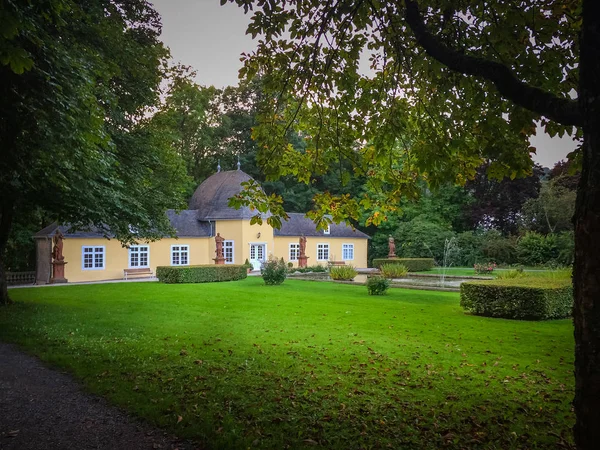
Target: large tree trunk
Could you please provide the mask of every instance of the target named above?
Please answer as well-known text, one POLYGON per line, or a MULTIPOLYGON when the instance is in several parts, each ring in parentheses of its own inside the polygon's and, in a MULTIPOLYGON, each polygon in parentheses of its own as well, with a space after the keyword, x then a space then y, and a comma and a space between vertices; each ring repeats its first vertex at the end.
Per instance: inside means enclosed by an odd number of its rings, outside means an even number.
POLYGON ((600 71, 600 3, 596 0, 583 0, 583 21, 581 37, 580 78, 579 99, 584 119, 583 131, 584 135, 582 174, 578 189, 575 216, 575 261, 573 278, 575 294, 574 322, 575 332, 575 374, 576 386, 574 403, 577 420, 574 430, 576 444, 579 449, 597 449, 600 444, 600 85, 598 78, 600 71))
POLYGON ((12 303, 8 294, 6 274, 4 262, 4 255, 11 227, 14 214, 14 203, 8 199, 4 199, 0 204, 0 306, 12 303))

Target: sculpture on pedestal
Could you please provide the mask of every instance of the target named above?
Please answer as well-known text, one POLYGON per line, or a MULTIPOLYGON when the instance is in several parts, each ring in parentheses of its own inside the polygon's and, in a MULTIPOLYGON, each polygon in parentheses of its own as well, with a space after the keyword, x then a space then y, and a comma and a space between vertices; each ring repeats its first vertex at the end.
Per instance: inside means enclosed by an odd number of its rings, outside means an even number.
POLYGON ((68 264, 64 261, 63 248, 63 241, 64 237, 58 229, 52 239, 53 243, 52 258, 53 258, 52 265, 52 278, 50 279, 50 283, 65 283, 68 281, 65 277, 65 265, 68 264))
POLYGON ((395 252, 396 250, 394 238, 390 235, 388 241, 389 249, 388 258, 396 258, 396 254, 395 252))
POLYGON ((219 235, 221 234, 219 232, 215 237, 216 248, 215 252, 216 254, 216 258, 214 258, 215 264, 223 264, 225 263, 224 252, 224 243, 225 239, 219 235))
POLYGON ((303 235, 302 235, 299 240, 299 251, 298 262, 298 266, 302 268, 307 266, 307 261, 308 257, 306 255, 306 244, 307 240, 305 236, 303 235))

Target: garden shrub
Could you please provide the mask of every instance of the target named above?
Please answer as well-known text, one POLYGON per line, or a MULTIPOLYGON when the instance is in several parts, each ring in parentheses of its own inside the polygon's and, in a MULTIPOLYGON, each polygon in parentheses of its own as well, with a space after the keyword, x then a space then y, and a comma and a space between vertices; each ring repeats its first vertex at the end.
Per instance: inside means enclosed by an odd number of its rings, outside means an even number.
POLYGON ((497 267, 495 263, 491 262, 487 262, 489 263, 484 263, 474 264, 474 270, 476 274, 491 274, 494 270, 497 267))
POLYGON ((558 249, 555 235, 544 235, 534 232, 528 232, 518 240, 517 246, 518 262, 524 265, 532 266, 545 264, 556 260, 559 254, 559 249, 558 249))
POLYGON ((574 260, 574 235, 573 231, 567 231, 556 234, 556 240, 558 251, 556 262, 561 265, 568 266, 572 265, 574 260))
POLYGON ((409 272, 413 272, 424 271, 432 269, 434 265, 434 258, 398 258, 394 259, 382 258, 374 258, 373 261, 373 268, 380 268, 384 264, 394 264, 403 265, 407 268, 409 272))
POLYGON ((505 237, 499 232, 496 230, 488 230, 482 236, 482 246, 481 248, 483 257, 489 261, 494 261, 499 264, 512 264, 516 262, 517 249, 516 248, 516 238, 511 236, 505 237))
POLYGON ((514 319, 537 320, 556 319, 570 317, 573 305, 573 292, 571 280, 565 277, 557 278, 526 277, 520 278, 494 280, 482 282, 469 282, 461 284, 460 305, 466 310, 477 315, 514 319))
POLYGON ((369 295, 384 295, 388 289, 390 285, 390 283, 388 279, 378 276, 368 277, 366 285, 369 295))
MULTIPOLYGON (((425 255, 432 256, 439 264, 443 259, 445 241, 451 239, 455 234, 450 228, 448 224, 439 222, 439 218, 426 215, 419 215, 408 222, 399 222, 397 230, 393 233, 397 246, 397 256, 404 258, 419 258, 425 255)), ((455 264, 456 260, 451 262, 455 264)))
POLYGON ((287 266, 283 259, 270 258, 262 264, 261 269, 262 276, 265 284, 270 285, 278 285, 283 283, 286 278, 287 274, 287 266))
POLYGON ((330 277, 334 280, 349 281, 353 280, 358 273, 353 266, 349 265, 345 265, 343 266, 337 266, 331 267, 329 273, 330 277))
POLYGON ((515 269, 498 272, 496 276, 496 279, 510 279, 526 277, 528 276, 523 270, 522 268, 518 269, 515 269))
POLYGON ((322 273, 327 272, 327 267, 319 265, 312 265, 314 266, 309 266, 302 268, 290 268, 289 271, 291 272, 295 272, 306 273, 311 272, 322 273))
POLYGON ((404 277, 408 273, 408 269, 405 265, 401 264, 391 264, 387 263, 380 266, 380 270, 383 277, 388 278, 399 278, 404 277))
POLYGON ((194 283, 215 282, 240 280, 247 277, 247 269, 245 265, 200 265, 196 266, 181 266, 177 267, 169 266, 161 266, 157 267, 156 274, 160 282, 171 284, 178 283, 194 283))
POLYGON ((459 249, 458 257, 455 264, 459 266, 472 267, 476 262, 484 260, 482 249, 483 236, 479 233, 475 233, 472 231, 468 231, 457 234, 457 245, 459 249))

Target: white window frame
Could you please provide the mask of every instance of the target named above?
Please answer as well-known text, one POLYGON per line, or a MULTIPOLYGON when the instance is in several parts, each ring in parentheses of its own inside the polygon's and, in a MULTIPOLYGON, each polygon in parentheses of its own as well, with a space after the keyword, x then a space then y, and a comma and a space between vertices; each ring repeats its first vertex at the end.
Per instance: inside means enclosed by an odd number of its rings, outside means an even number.
POLYGON ((354 244, 352 243, 343 243, 342 246, 342 260, 346 261, 350 261, 354 260, 354 244), (351 257, 346 257, 349 256, 345 253, 349 251, 351 257))
POLYGON ((223 243, 223 256, 225 259, 225 264, 235 264, 235 245, 233 240, 225 240, 223 243), (229 247, 231 250, 231 260, 228 260, 228 253, 229 247))
POLYGON ((185 244, 179 245, 175 244, 171 246, 171 251, 170 256, 171 266, 186 266, 190 265, 190 258, 189 245, 185 244), (182 254, 185 254, 186 259, 186 263, 181 262, 182 258, 182 254), (177 254, 179 262, 175 264, 174 257, 177 254))
POLYGON ((331 224, 328 224, 326 229, 323 230, 323 234, 326 235, 330 235, 330 230, 331 232, 330 225, 331 224))
POLYGON ((317 261, 328 261, 330 256, 330 244, 328 243, 318 243, 317 246, 317 261), (320 257, 320 251, 321 249, 324 257, 320 257))
POLYGON ((300 244, 298 243, 290 243, 289 246, 289 250, 288 254, 289 258, 289 261, 298 261, 300 254, 300 244))
POLYGON ((105 246, 82 246, 82 254, 81 252, 82 257, 81 262, 82 270, 104 270, 106 266, 106 251, 105 246), (85 249, 91 249, 93 250, 87 254, 92 254, 92 267, 85 267, 85 256, 86 254, 85 249), (101 253, 102 255, 102 266, 96 266, 96 259, 95 257, 96 253, 101 253), (97 250, 102 250, 99 252, 97 250))
POLYGON ((141 245, 133 245, 129 247, 128 256, 128 268, 150 268, 150 246, 147 244, 143 244, 141 245), (132 250, 135 249, 134 253, 138 252, 138 261, 141 260, 141 253, 139 249, 143 247, 147 248, 147 265, 132 265, 132 250))

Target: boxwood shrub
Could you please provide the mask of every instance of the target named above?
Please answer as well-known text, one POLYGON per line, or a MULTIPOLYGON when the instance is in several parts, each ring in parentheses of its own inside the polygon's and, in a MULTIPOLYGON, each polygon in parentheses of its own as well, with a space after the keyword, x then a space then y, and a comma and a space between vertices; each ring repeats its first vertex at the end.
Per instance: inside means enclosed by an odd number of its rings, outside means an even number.
POLYGON ((197 283, 240 280, 247 277, 247 267, 244 265, 200 265, 196 266, 181 266, 177 267, 167 266, 161 266, 157 267, 156 274, 160 282, 167 283, 197 283))
POLYGON ((567 278, 555 279, 530 277, 526 278, 501 279, 479 282, 467 282, 461 284, 460 305, 466 310, 474 314, 492 317, 529 320, 540 320, 564 318, 571 316, 573 304, 573 292, 571 280, 567 278))
POLYGON ((386 264, 400 264, 406 266, 409 272, 414 272, 430 270, 434 267, 434 258, 397 258, 393 259, 383 258, 374 258, 372 264, 374 268, 380 268, 381 265, 386 264))
POLYGON ((390 285, 390 281, 384 277, 378 276, 373 276, 367 278, 366 284, 369 295, 385 295, 390 285))

